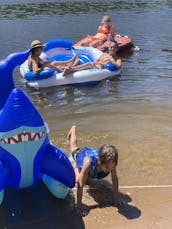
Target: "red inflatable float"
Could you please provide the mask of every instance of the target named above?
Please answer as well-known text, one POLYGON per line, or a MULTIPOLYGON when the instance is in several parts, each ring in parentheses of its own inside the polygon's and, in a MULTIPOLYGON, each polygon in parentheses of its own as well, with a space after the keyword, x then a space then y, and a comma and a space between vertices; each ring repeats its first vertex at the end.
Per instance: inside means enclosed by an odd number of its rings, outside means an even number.
MULTIPOLYGON (((118 43, 119 49, 118 47, 118 52, 126 51, 134 47, 132 40, 127 36, 116 35, 115 37, 115 41, 118 43)), ((105 51, 108 46, 109 46, 111 42, 109 41, 105 41, 103 45, 96 47, 99 49, 103 51, 105 51)), ((84 41, 87 41, 88 37, 89 36, 85 37, 73 45, 76 46, 80 46, 84 43, 87 43, 84 41)))

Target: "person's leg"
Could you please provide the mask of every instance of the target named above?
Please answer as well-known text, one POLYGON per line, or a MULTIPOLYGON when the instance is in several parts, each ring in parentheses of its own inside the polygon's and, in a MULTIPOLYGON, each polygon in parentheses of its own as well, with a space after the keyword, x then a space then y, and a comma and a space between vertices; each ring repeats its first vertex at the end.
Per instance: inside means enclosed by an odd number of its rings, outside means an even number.
POLYGON ((72 67, 78 65, 80 60, 78 60, 80 59, 76 57, 75 60, 74 58, 70 66, 72 67))
POLYGON ((78 71, 89 69, 94 67, 94 64, 90 62, 88 63, 87 63, 80 65, 68 67, 64 70, 63 76, 65 76, 73 72, 78 71))
POLYGON ((84 39, 83 40, 80 44, 80 46, 89 46, 89 45, 92 41, 92 36, 88 36, 84 39))
POLYGON ((76 132, 76 127, 74 124, 69 131, 67 135, 67 139, 69 140, 70 148, 71 153, 75 151, 77 149, 78 149, 77 143, 76 132))
POLYGON ((64 70, 66 67, 66 63, 62 63, 64 62, 60 63, 56 61, 54 61, 50 63, 52 64, 50 65, 54 66, 54 67, 59 69, 60 70, 64 70))
POLYGON ((73 71, 77 71, 89 69, 94 67, 93 63, 89 62, 84 64, 83 64, 71 67, 71 68, 73 71))
POLYGON ((63 70, 71 66, 74 66, 78 64, 79 62, 79 60, 76 56, 75 54, 74 57, 71 59, 67 61, 56 61, 56 60, 52 62, 51 63, 52 66, 59 69, 59 70, 63 70))
POLYGON ((103 44, 103 40, 98 39, 100 40, 95 40, 91 42, 89 46, 92 47, 98 48, 97 47, 103 44))
POLYGON ((61 69, 57 66, 56 66, 49 62, 47 62, 43 64, 43 68, 44 70, 53 69, 56 71, 59 71, 61 69))
POLYGON ((74 124, 69 131, 67 135, 67 139, 69 140, 70 146, 71 156, 69 157, 73 167, 74 167, 74 169, 76 180, 76 184, 78 181, 79 175, 79 171, 76 165, 75 159, 73 157, 72 153, 73 153, 78 150, 79 150, 77 144, 76 131, 76 127, 74 124))

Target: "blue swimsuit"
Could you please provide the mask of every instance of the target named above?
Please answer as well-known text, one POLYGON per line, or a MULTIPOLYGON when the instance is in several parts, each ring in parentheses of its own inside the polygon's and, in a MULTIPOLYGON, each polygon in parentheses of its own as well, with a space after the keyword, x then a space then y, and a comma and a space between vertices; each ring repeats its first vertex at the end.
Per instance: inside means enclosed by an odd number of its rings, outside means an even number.
POLYGON ((80 170, 81 170, 83 165, 83 161, 86 155, 89 158, 90 162, 90 168, 88 176, 92 178, 95 178, 100 179, 105 177, 110 173, 98 172, 97 171, 97 161, 96 156, 98 156, 99 152, 98 150, 93 150, 90 148, 83 148, 79 149, 79 148, 73 152, 72 155, 76 163, 77 168, 80 170))

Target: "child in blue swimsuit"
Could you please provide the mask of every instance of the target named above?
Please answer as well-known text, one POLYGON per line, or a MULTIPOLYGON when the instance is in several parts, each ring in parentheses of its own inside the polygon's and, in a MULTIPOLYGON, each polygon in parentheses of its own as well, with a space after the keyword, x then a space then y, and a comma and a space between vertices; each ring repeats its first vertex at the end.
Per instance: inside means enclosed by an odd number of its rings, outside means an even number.
POLYGON ((109 174, 111 174, 113 189, 113 193, 114 203, 117 204, 123 204, 123 201, 119 198, 118 185, 118 179, 117 175, 116 168, 118 161, 118 151, 115 146, 109 144, 105 144, 101 146, 99 150, 94 150, 90 148, 78 148, 77 144, 76 131, 76 127, 77 126, 73 125, 70 130, 68 134, 68 138, 70 143, 70 147, 71 155, 75 163, 74 167, 76 176, 77 186, 77 207, 81 214, 83 214, 85 210, 86 212, 85 206, 82 202, 83 190, 84 185, 86 184, 87 178, 95 178, 100 179, 105 177, 109 174))

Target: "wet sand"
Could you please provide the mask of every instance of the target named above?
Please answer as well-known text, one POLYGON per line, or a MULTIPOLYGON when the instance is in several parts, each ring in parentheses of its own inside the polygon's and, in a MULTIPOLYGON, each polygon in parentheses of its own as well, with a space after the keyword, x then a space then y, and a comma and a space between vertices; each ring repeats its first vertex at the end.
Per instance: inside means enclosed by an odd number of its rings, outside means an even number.
POLYGON ((127 228, 128 229, 137 229, 135 228, 144 229, 150 228, 153 229, 172 229, 172 221, 171 217, 172 213, 172 188, 162 188, 151 188, 149 189, 132 189, 126 190, 120 189, 124 193, 130 193, 126 197, 129 201, 127 205, 120 208, 108 207, 98 208, 92 209, 88 215, 84 219, 85 228, 95 228, 103 229, 105 228, 112 229, 116 228, 121 229, 127 228))
POLYGON ((0 209, 0 228, 5 229, 5 228, 22 229, 22 228, 29 229, 42 229, 46 228, 57 229, 55 228, 66 229, 71 228, 80 229, 84 228, 89 229, 102 229, 106 228, 110 229, 119 228, 117 229, 129 228, 136 229, 134 228, 168 229, 172 229, 172 188, 137 188, 127 189, 121 188, 120 190, 121 194, 127 203, 125 206, 117 208, 111 205, 111 187, 107 185, 106 180, 96 185, 93 183, 85 188, 83 200, 89 207, 89 212, 87 216, 81 217, 76 211, 74 206, 76 191, 75 187, 71 192, 69 196, 64 200, 58 200, 51 196, 46 189, 41 183, 29 189, 20 191, 15 190, 7 190, 6 196, 0 209))

